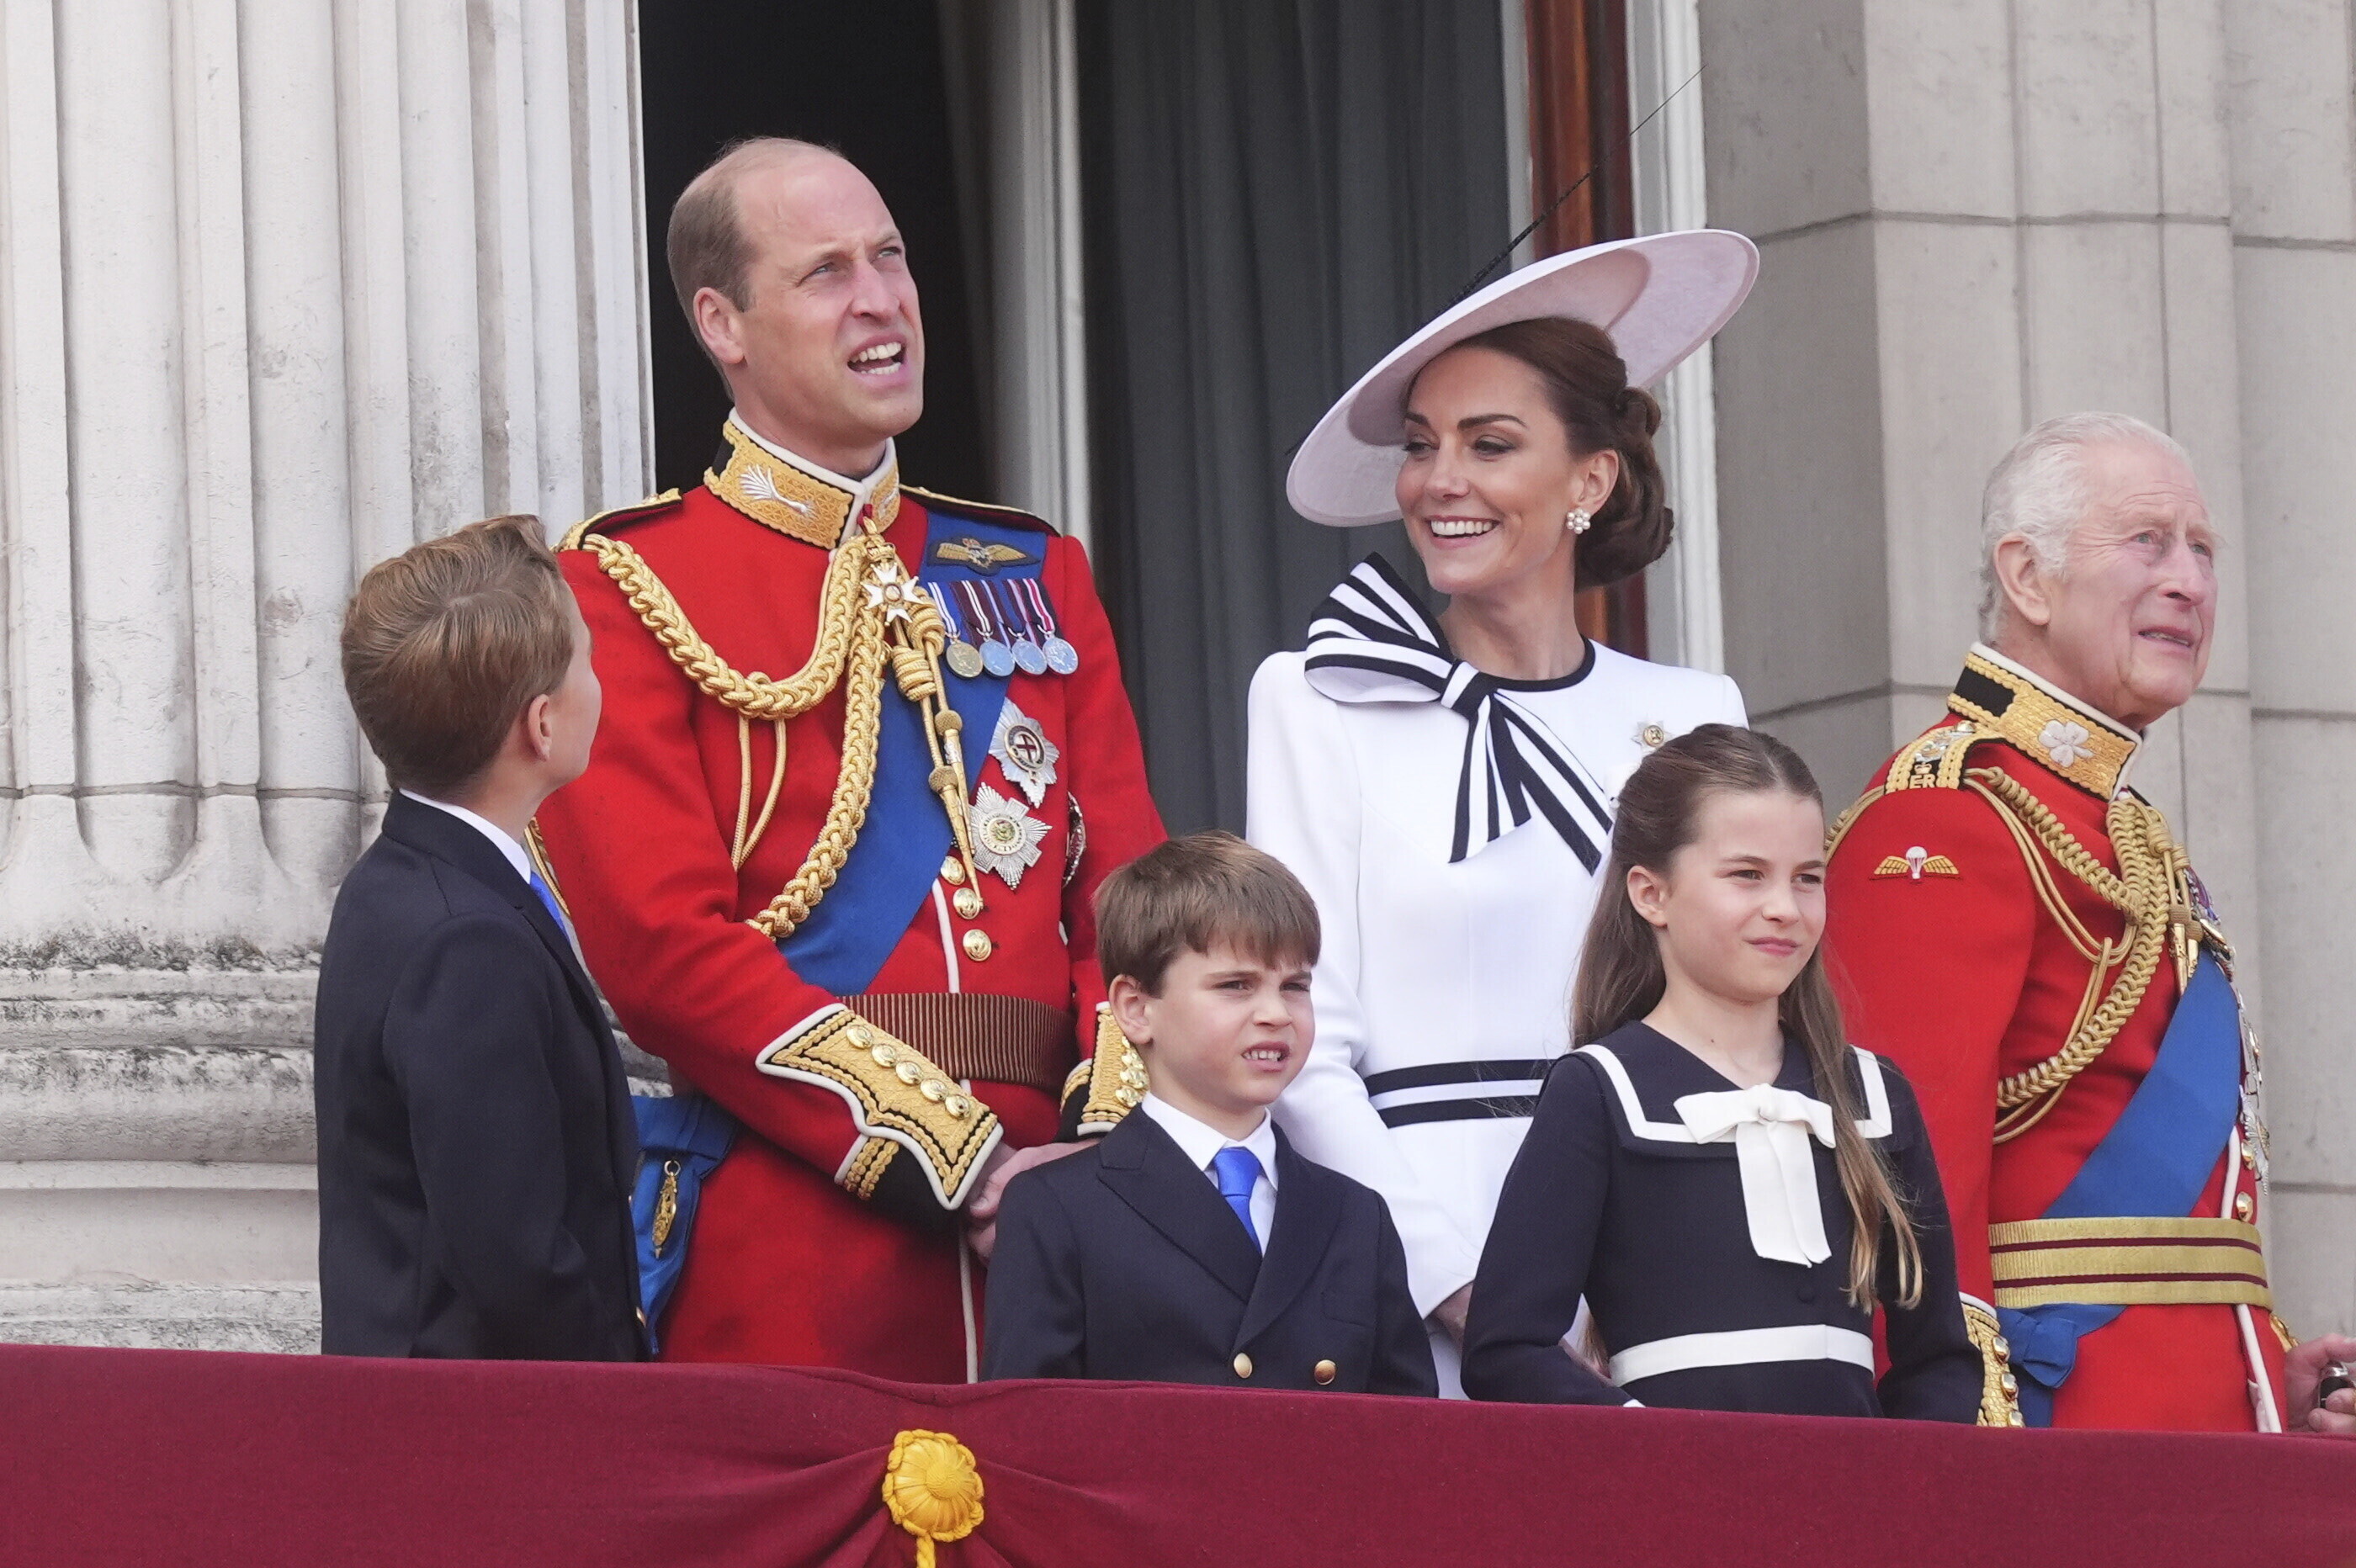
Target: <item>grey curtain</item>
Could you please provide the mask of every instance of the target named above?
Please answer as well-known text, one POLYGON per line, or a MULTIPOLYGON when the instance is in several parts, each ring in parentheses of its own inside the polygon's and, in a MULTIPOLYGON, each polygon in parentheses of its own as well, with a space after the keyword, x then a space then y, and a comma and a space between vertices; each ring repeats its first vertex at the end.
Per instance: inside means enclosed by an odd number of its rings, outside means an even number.
POLYGON ((1290 453, 1329 403, 1403 336, 1445 306, 1509 237, 1500 8, 1496 0, 1110 0, 1083 6, 1080 41, 1098 569, 1141 720, 1155 795, 1173 830, 1242 826, 1246 692, 1264 655, 1301 645, 1309 612, 1356 559, 1378 548, 1412 577, 1416 571, 1398 527, 1333 530, 1301 519, 1282 498, 1290 453))

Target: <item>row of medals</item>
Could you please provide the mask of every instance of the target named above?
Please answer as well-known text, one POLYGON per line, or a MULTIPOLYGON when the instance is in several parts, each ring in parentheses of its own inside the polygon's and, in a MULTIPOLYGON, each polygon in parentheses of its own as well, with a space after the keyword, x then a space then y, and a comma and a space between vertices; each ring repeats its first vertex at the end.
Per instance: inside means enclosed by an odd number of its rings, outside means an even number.
POLYGON ((970 581, 955 585, 963 592, 952 596, 937 584, 924 585, 942 613, 949 637, 943 657, 958 677, 1006 678, 1018 668, 1029 675, 1072 675, 1079 667, 1079 656, 1073 645, 1058 635, 1035 585, 1028 579, 1006 583, 1003 596, 993 582, 970 581))

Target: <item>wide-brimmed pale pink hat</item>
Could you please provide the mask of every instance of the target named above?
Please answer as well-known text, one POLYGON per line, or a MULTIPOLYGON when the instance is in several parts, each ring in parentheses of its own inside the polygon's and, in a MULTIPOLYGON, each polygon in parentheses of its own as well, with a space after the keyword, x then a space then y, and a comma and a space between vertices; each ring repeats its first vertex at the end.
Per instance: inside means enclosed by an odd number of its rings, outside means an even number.
POLYGON ((1353 528, 1399 517, 1395 495, 1408 392, 1423 367, 1451 347, 1489 329, 1522 320, 1563 316, 1590 322, 1606 330, 1626 365, 1630 386, 1650 386, 1710 338, 1738 310, 1756 279, 1760 258, 1751 240, 1732 231, 1699 229, 1612 241, 1541 260, 1509 274, 1450 308, 1392 350, 1330 409, 1301 445, 1288 472, 1287 498, 1302 516, 1324 525, 1353 528))

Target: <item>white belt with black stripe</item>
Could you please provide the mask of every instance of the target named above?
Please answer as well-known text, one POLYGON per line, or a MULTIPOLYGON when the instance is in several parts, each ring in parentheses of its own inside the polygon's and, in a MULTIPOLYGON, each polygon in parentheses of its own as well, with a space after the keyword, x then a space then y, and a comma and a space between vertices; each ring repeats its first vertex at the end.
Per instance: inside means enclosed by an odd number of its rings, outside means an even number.
POLYGON ((1558 1058, 1522 1058, 1421 1065, 1368 1074, 1364 1081, 1371 1103, 1388 1127, 1445 1121, 1530 1117, 1547 1073, 1558 1058))

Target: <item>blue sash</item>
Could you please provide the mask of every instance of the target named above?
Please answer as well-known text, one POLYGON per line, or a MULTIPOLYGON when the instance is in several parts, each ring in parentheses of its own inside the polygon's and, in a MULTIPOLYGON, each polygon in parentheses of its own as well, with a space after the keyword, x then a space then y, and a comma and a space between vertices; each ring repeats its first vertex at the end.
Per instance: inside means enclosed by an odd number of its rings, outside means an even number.
MULTIPOLYGON (((2117 1120, 2043 1217, 2049 1219, 2180 1217, 2190 1214, 2225 1149, 2241 1106, 2242 1037, 2239 1001, 2220 964, 2205 952, 2170 1019, 2155 1062, 2117 1120)), ((2115 1320, 2122 1307, 2060 1303, 2025 1309, 1997 1308, 2020 1383, 2020 1408, 2027 1425, 2051 1425, 2054 1392, 2073 1371, 2078 1339, 2115 1320)))
POLYGON ((683 1265, 703 1182, 730 1149, 737 1125, 734 1117, 711 1100, 691 1092, 669 1097, 634 1096, 632 1103, 639 1132, 641 1157, 631 1201, 642 1300, 649 1350, 659 1350, 659 1327, 683 1265), (654 1240, 654 1222, 667 1175, 674 1183, 674 1215, 660 1249, 654 1240))
MULTIPOLYGON (((841 997, 865 991, 916 915, 955 841, 940 802, 928 784, 932 763, 921 710, 891 683, 887 670, 874 782, 865 821, 835 883, 803 924, 776 945, 798 976, 841 997)), ((702 1182, 727 1154, 738 1125, 732 1115, 708 1097, 690 1093, 668 1098, 634 1098, 644 1154, 632 1204, 650 1344, 684 1263, 702 1182), (659 1257, 651 1232, 667 1162, 677 1160, 675 1214, 659 1257)), ((919 581, 944 585, 1037 577, 1043 567, 1046 537, 1037 531, 947 513, 930 501, 919 581), (1001 547, 986 574, 937 548, 950 538, 1001 547)), ((1007 679, 987 675, 965 679, 944 665, 940 670, 949 702, 964 720, 962 738, 969 791, 978 776, 1004 701, 1007 679)))

